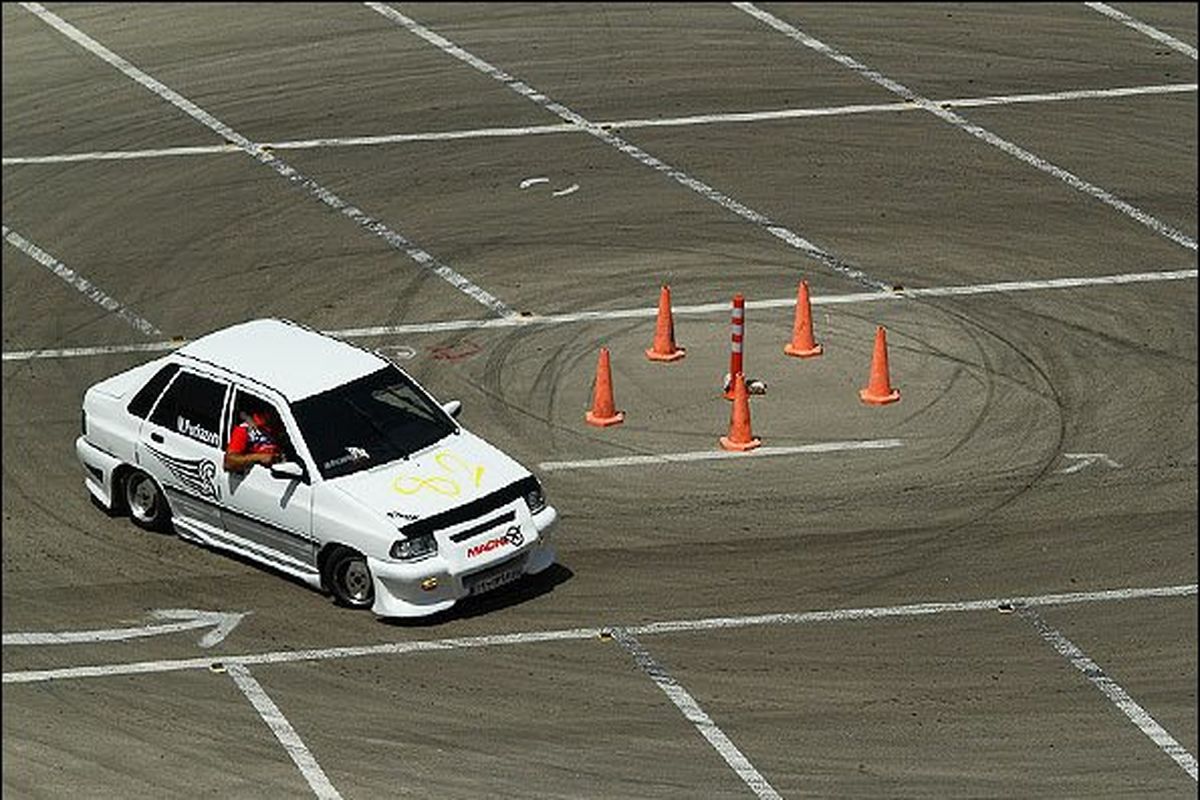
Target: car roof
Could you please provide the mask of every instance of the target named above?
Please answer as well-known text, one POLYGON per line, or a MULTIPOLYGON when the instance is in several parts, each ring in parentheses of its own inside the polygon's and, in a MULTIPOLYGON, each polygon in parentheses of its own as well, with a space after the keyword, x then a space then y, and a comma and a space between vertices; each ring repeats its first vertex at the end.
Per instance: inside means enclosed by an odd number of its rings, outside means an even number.
POLYGON ((198 338, 176 351, 180 356, 220 367, 273 389, 292 402, 317 394, 379 370, 391 363, 378 355, 290 321, 279 319, 259 319, 238 324, 198 338))

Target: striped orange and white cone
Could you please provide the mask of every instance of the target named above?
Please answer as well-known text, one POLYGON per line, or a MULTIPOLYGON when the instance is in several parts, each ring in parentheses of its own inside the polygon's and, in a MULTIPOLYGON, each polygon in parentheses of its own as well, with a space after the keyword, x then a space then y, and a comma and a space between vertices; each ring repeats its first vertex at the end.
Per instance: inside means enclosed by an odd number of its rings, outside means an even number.
POLYGON ((729 383, 724 389, 724 397, 728 400, 735 400, 734 389, 737 375, 744 374, 745 305, 744 295, 737 293, 732 300, 730 368, 728 374, 731 378, 729 383))

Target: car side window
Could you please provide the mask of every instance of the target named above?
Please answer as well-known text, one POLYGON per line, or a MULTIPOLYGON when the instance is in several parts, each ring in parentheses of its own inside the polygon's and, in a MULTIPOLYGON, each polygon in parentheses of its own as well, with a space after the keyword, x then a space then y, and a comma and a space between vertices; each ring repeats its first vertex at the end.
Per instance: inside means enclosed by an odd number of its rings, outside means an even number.
POLYGON ((150 418, 151 422, 214 448, 221 448, 220 423, 225 395, 229 385, 186 371, 181 371, 155 406, 150 418))
POLYGON ((282 416, 274 403, 250 393, 239 387, 235 387, 234 401, 232 405, 232 418, 230 422, 226 438, 227 442, 235 427, 242 423, 251 421, 252 414, 256 411, 268 410, 271 418, 276 421, 278 428, 276 432, 279 439, 276 443, 288 460, 295 460, 295 453, 290 441, 282 416))
POLYGON ((178 364, 171 363, 161 368, 135 395, 126 408, 129 413, 140 418, 145 419, 156 401, 170 380, 180 368, 178 364))

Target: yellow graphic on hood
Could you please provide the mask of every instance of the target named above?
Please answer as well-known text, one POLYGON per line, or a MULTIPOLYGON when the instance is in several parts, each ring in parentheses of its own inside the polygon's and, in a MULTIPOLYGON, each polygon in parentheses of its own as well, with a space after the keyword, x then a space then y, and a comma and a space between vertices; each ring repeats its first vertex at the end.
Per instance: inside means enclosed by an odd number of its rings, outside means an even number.
POLYGON ((392 490, 402 495, 413 495, 423 490, 427 490, 450 497, 458 497, 462 491, 462 486, 456 476, 472 483, 476 489, 481 486, 485 469, 483 465, 472 465, 461 456, 450 450, 442 450, 433 455, 433 461, 445 474, 436 473, 421 475, 400 474, 391 483, 392 490))

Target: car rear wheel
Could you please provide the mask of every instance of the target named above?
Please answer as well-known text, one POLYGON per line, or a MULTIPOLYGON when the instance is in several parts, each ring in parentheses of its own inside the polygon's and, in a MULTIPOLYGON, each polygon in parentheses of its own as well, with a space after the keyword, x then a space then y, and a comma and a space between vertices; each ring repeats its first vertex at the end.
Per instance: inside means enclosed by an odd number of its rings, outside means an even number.
POLYGON ((124 496, 131 520, 142 529, 160 531, 165 529, 170 513, 165 497, 155 481, 144 472, 134 470, 124 479, 124 496))
POLYGON ((336 602, 347 607, 359 609, 372 607, 374 598, 373 578, 365 558, 362 554, 347 548, 341 548, 330 557, 327 568, 328 584, 336 602))

